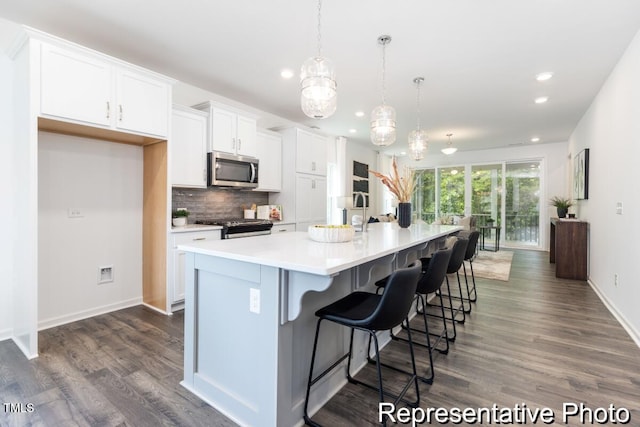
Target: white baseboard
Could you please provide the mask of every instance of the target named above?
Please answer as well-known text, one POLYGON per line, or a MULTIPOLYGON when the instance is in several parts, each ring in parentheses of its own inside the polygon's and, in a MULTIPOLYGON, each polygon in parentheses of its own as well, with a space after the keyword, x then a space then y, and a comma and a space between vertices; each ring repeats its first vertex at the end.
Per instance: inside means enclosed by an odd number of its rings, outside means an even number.
POLYGON ((142 304, 142 297, 132 299, 97 307, 91 309, 43 320, 39 320, 38 325, 38 329, 39 331, 84 319, 130 307, 142 304))
POLYGON ((165 311, 153 306, 143 302, 142 305, 159 313, 166 315, 170 315, 173 313, 168 313, 165 311))
POLYGON ((640 348, 640 332, 635 329, 631 323, 627 320, 623 314, 619 312, 615 306, 590 278, 587 281, 596 294, 604 304, 610 312, 618 321, 626 331, 636 344, 640 348))
POLYGON ((12 333, 11 329, 7 328, 9 329, 0 330, 0 341, 2 341, 13 338, 12 337, 12 333))

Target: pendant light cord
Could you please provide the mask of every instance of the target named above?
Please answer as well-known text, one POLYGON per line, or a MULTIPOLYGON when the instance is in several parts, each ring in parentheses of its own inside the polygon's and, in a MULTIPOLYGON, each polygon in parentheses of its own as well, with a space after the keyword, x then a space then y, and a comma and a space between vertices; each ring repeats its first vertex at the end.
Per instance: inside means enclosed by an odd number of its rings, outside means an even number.
POLYGON ((322 0, 318 0, 317 25, 317 35, 318 53, 318 57, 322 57, 321 30, 321 14, 322 0))
POLYGON ((420 94, 421 94, 420 90, 420 86, 422 81, 418 78, 416 79, 417 91, 417 130, 420 130, 420 94))
POLYGON ((382 51, 382 104, 385 105, 386 103, 386 54, 385 56, 387 42, 383 42, 382 51))

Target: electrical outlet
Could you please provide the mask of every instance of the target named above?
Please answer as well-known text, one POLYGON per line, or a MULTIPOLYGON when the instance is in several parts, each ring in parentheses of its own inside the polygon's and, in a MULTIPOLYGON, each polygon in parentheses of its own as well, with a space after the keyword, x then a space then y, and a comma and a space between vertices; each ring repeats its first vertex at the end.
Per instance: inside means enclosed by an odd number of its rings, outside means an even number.
POLYGON ((614 276, 614 286, 616 286, 616 288, 619 284, 619 277, 617 273, 615 273, 614 276))
POLYGON ((98 267, 98 284, 108 283, 109 282, 113 282, 114 278, 114 272, 113 265, 107 265, 109 266, 104 266, 98 267))
POLYGON ((250 312, 258 314, 260 313, 260 290, 255 288, 250 288, 250 301, 249 308, 250 312))
POLYGON ((616 205, 616 214, 621 215, 623 214, 623 203, 621 202, 617 202, 616 205))
POLYGON ((80 218, 84 216, 82 212, 79 208, 68 208, 67 212, 68 218, 80 218))

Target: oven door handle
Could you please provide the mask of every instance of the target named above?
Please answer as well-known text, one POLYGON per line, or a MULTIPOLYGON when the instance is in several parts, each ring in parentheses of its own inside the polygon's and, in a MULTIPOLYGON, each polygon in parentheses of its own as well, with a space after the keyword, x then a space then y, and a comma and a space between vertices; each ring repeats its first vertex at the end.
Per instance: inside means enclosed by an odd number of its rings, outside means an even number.
POLYGON ((255 165, 254 163, 250 163, 251 172, 251 176, 250 181, 252 183, 256 182, 256 170, 255 165))

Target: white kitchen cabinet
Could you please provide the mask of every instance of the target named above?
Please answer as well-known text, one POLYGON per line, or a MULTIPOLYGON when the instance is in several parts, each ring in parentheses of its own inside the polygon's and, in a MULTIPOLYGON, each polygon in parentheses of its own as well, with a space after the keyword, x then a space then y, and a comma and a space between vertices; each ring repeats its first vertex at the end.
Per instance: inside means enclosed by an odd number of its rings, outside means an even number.
POLYGON ((140 69, 111 61, 105 56, 93 55, 85 51, 42 43, 40 59, 40 113, 43 117, 58 119, 132 133, 151 135, 166 138, 168 132, 169 110, 171 95, 171 86, 166 80, 158 78, 151 72, 145 73, 140 69))
POLYGON ((296 174, 296 213, 297 231, 306 231, 306 225, 303 223, 318 223, 322 224, 326 223, 327 189, 327 182, 325 177, 316 176, 305 174, 296 174))
POLYGON ((253 191, 268 191, 277 192, 281 190, 282 186, 282 139, 280 135, 274 132, 260 131, 257 135, 257 139, 256 150, 259 161, 259 186, 253 191))
POLYGON ((174 105, 172 115, 170 147, 171 145, 171 186, 183 187, 207 188, 206 167, 208 113, 179 105, 174 105))
POLYGON ((257 121, 256 117, 248 113, 224 106, 209 101, 192 107, 209 113, 209 134, 208 151, 219 151, 239 155, 257 157, 257 121))
POLYGON ((185 252, 177 249, 177 245, 189 243, 196 241, 220 240, 221 236, 220 230, 200 230, 177 232, 172 232, 172 253, 170 259, 170 281, 168 297, 172 305, 184 301, 185 295, 185 252))
POLYGON ((271 193, 269 197, 269 203, 282 205, 284 217, 289 221, 295 221, 297 231, 306 231, 308 225, 327 222, 327 197, 326 162, 328 149, 325 137, 303 129, 293 127, 281 130, 282 140, 282 188, 280 192, 271 193))
POLYGON ((327 172, 327 145, 325 137, 300 129, 296 129, 296 172, 325 176, 327 172))

